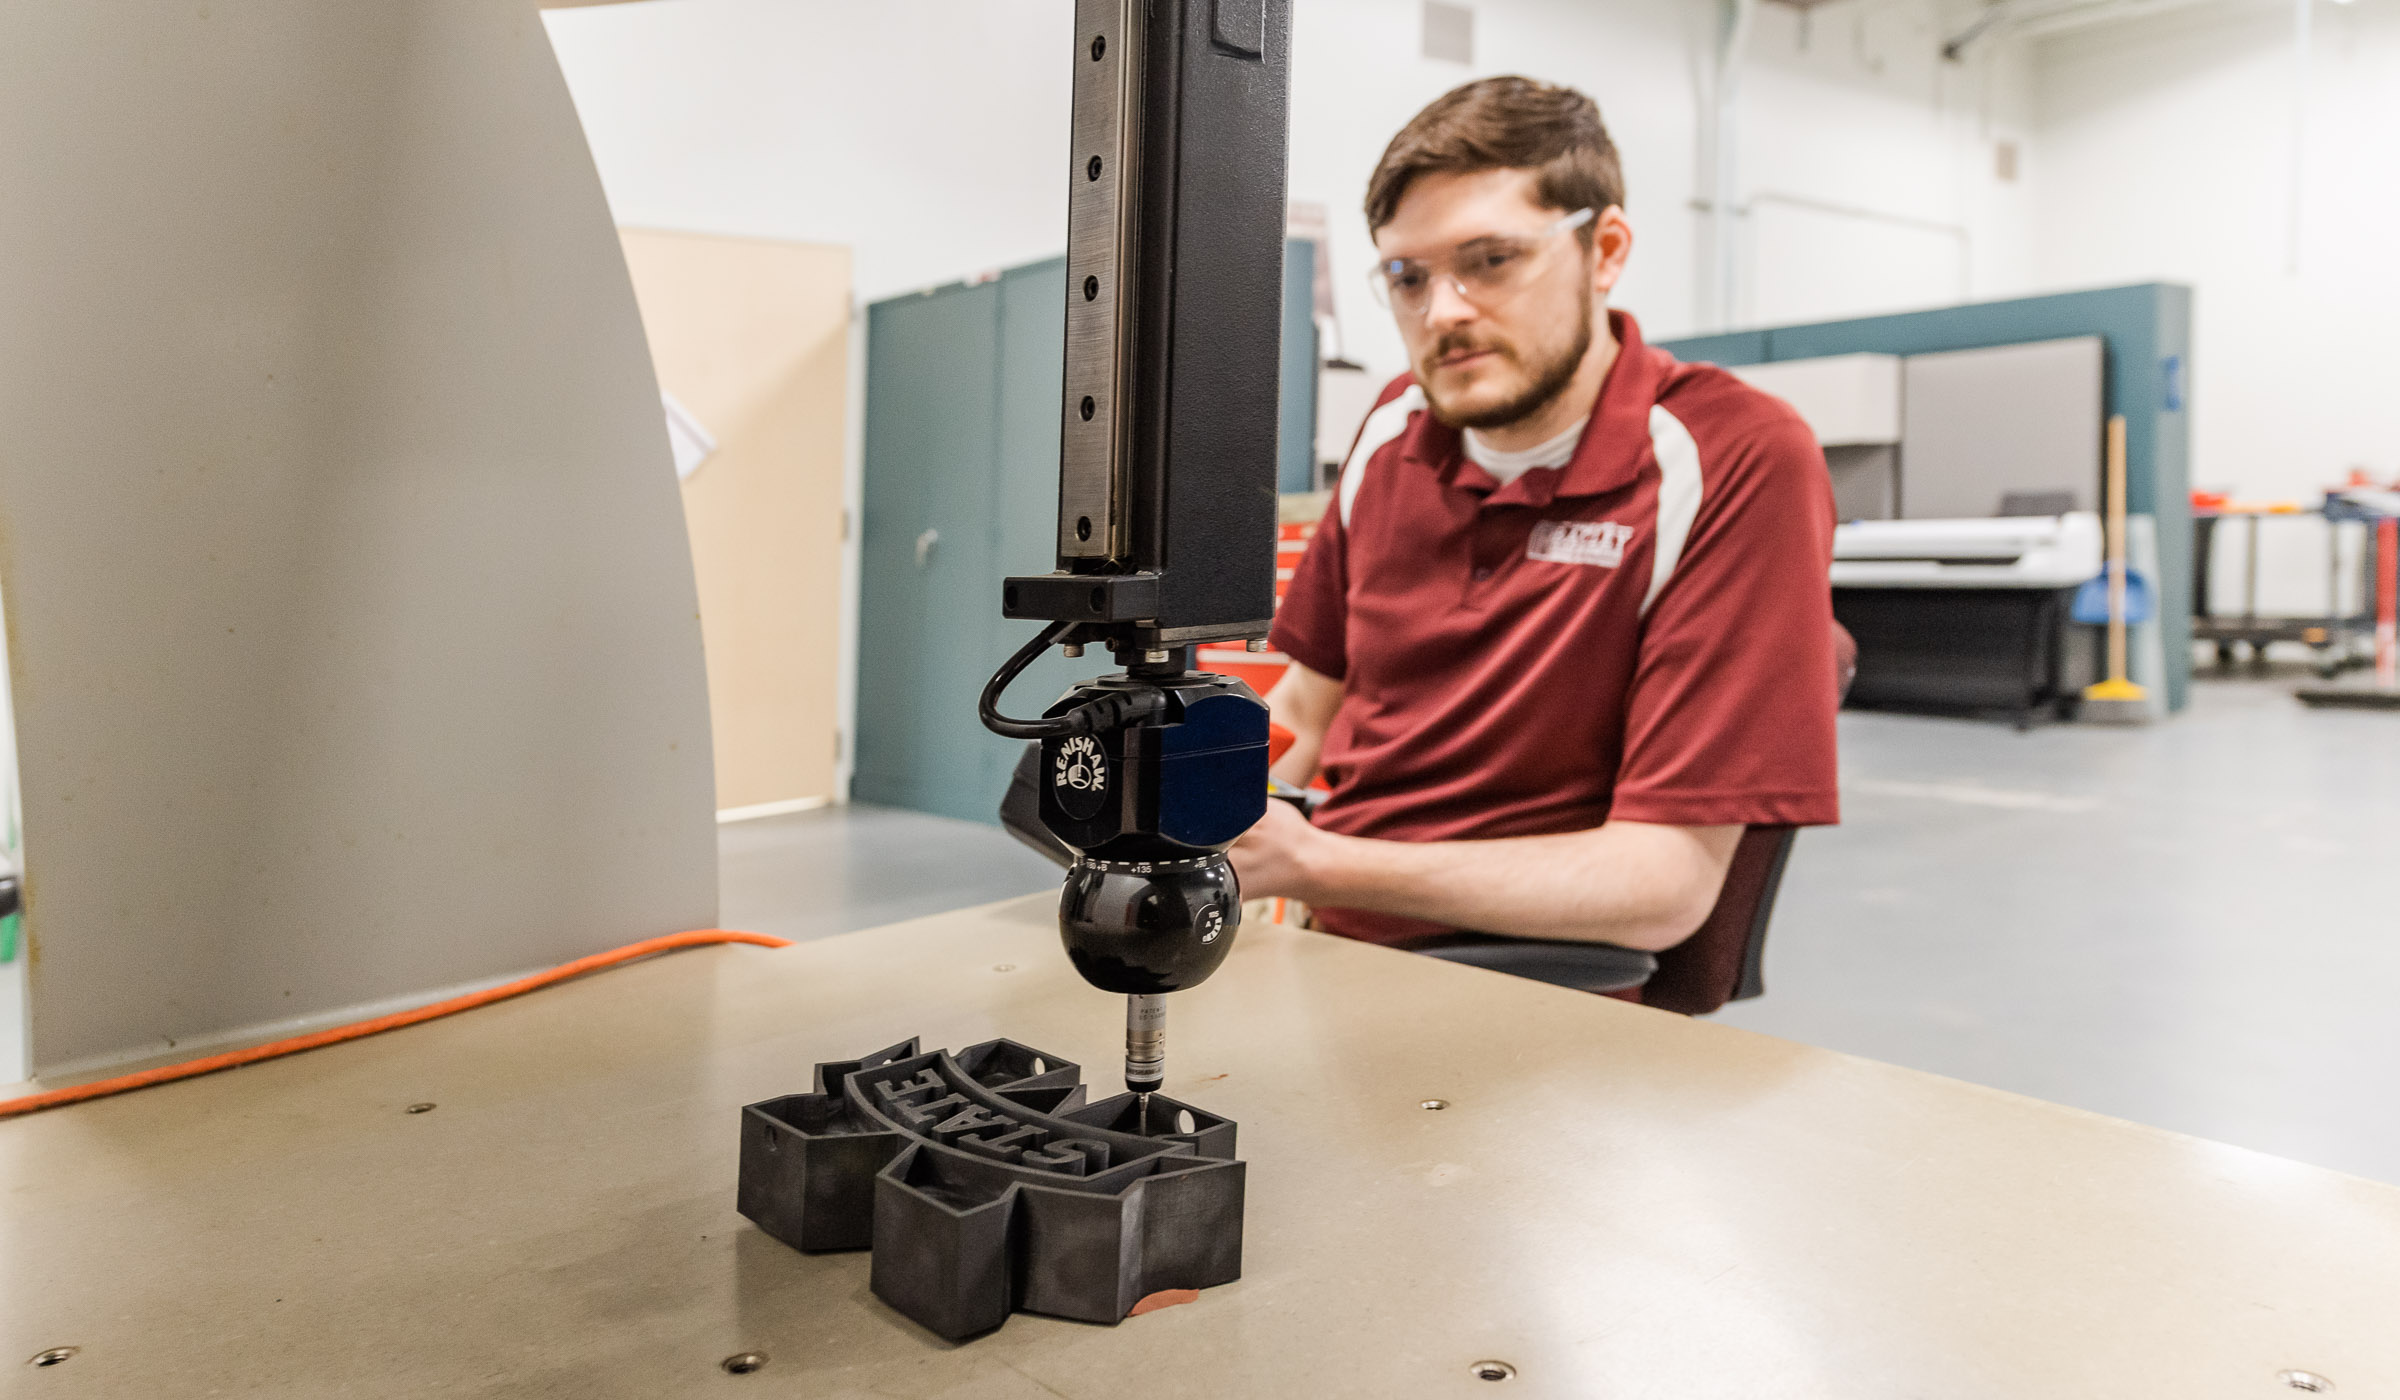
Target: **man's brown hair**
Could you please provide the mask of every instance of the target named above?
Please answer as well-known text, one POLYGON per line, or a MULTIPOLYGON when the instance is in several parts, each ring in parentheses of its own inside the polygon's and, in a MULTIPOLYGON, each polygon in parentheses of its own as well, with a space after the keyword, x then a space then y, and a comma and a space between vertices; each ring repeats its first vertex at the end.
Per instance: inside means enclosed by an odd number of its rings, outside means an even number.
MULTIPOLYGON (((1569 213, 1589 207, 1596 213, 1624 202, 1621 162, 1594 101, 1579 91, 1514 75, 1480 79, 1452 90, 1424 108, 1392 139, 1368 183, 1365 210, 1371 234, 1390 222, 1413 180, 1425 173, 1517 169, 1535 170, 1537 196, 1543 204, 1569 213)), ((1588 224, 1578 234, 1588 243, 1593 229, 1588 224)))

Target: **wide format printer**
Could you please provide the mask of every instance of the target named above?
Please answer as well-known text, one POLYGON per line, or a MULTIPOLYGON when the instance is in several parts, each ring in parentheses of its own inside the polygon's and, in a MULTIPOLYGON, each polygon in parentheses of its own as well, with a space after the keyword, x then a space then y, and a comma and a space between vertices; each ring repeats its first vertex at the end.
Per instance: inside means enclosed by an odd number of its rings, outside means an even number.
POLYGON ((1853 703, 2011 710, 2023 720, 2045 705, 2065 711, 2097 673, 2097 634, 2070 621, 2074 593, 2103 569, 2104 541, 2100 517, 2085 510, 2051 515, 1958 519, 1856 521, 1836 527, 1832 569, 1835 615, 1859 643, 1859 669, 1851 694, 1853 703))

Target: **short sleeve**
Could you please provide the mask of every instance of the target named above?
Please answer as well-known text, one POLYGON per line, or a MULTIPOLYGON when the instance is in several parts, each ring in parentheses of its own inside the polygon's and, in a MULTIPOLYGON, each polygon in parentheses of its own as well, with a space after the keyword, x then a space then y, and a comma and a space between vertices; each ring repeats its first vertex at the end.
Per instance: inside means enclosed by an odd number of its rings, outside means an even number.
POLYGON ((1338 498, 1329 505, 1280 600, 1270 636, 1270 645, 1312 671, 1337 680, 1346 676, 1347 574, 1345 556, 1346 533, 1340 520, 1338 498))
POLYGON ((1812 825, 1838 822, 1835 721, 1839 700, 1830 582, 1833 503, 1823 455, 1803 422, 1779 406, 1752 419, 1713 454, 1702 445, 1702 500, 1682 555, 1647 613, 1627 709, 1625 747, 1611 811, 1612 818, 1670 825, 1812 825))

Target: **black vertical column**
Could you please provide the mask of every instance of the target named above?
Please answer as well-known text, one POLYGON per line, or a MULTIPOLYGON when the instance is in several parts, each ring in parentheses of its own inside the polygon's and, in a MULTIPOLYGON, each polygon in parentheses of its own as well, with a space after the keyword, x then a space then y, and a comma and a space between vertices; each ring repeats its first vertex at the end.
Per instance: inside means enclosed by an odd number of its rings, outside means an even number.
POLYGON ((1161 575, 1155 638, 1161 643, 1262 634, 1273 612, 1283 264, 1286 221, 1290 0, 1150 0, 1142 100, 1140 208, 1136 221, 1138 284, 1127 484, 1132 565, 1161 575))
POLYGON ((1005 581, 1004 616, 1085 622, 1084 642, 1106 637, 1113 648, 1152 651, 1199 641, 1263 637, 1272 616, 1286 195, 1290 0, 1078 0, 1057 573, 1005 581))

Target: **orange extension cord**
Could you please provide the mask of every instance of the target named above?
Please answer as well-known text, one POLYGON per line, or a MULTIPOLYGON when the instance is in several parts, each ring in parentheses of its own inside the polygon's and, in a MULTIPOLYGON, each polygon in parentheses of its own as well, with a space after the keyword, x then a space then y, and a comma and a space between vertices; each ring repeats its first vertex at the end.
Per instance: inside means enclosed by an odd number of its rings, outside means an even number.
POLYGON ((588 973, 658 954, 690 947, 740 942, 773 949, 790 946, 791 941, 757 933, 711 929, 664 935, 579 959, 523 979, 402 1012, 248 1048, 0 1102, 0 1120, 224 1070, 370 1036, 508 999, 588 973))

